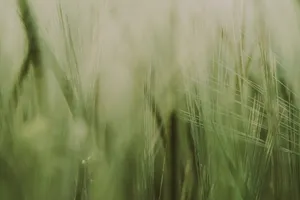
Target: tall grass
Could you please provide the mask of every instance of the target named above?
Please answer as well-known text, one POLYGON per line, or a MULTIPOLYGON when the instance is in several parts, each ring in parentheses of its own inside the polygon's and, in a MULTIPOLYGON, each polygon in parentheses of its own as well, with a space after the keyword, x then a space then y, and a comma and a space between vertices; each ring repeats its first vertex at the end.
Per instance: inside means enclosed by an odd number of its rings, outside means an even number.
POLYGON ((117 1, 91 0, 82 1, 72 0, 43 1, 39 0, 0 0, 0 200, 72 199, 77 200, 121 200, 125 199, 150 200, 269 200, 300 199, 299 118, 299 55, 300 50, 299 5, 295 0, 222 0, 188 0, 158 1, 135 0, 117 1))

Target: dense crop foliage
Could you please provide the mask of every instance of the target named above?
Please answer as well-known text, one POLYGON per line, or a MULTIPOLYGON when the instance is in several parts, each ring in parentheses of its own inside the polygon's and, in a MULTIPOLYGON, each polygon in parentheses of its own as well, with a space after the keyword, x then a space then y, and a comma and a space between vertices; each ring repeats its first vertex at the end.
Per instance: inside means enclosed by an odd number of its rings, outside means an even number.
POLYGON ((7 200, 170 200, 300 200, 300 131, 299 126, 300 90, 300 26, 300 7, 295 0, 151 0, 51 0, 0 0, 0 200, 7 200))

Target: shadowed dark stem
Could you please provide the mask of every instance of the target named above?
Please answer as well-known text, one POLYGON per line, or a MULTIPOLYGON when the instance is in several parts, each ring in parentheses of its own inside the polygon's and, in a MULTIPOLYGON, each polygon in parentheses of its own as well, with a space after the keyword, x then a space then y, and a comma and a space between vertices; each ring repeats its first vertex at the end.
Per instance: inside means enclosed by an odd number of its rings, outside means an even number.
POLYGON ((177 158, 178 154, 177 151, 178 137, 177 126, 178 122, 177 121, 177 117, 175 112, 173 112, 170 117, 170 132, 169 139, 170 137, 169 144, 169 152, 170 158, 169 156, 170 168, 170 196, 170 200, 177 200, 178 198, 178 175, 177 171, 178 167, 178 162, 177 158))
MULTIPOLYGON (((20 12, 19 14, 23 24, 25 32, 28 42, 28 50, 23 62, 13 90, 13 100, 14 105, 18 105, 18 94, 27 75, 28 75, 30 68, 30 64, 32 64, 34 68, 34 74, 36 81, 36 85, 38 92, 39 95, 40 93, 40 89, 41 85, 39 81, 42 77, 43 76, 41 66, 41 54, 38 37, 37 29, 35 25, 34 19, 28 3, 27 0, 18 0, 18 4, 20 12)), ((41 99, 40 95, 38 96, 39 100, 39 104, 41 100, 41 99)))

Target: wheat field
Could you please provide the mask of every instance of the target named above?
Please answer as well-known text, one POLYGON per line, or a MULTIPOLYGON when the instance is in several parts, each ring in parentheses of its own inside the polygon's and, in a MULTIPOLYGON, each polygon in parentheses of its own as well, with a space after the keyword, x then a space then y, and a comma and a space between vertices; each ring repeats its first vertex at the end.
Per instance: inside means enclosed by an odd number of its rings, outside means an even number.
POLYGON ((300 200, 300 137, 299 118, 300 98, 300 30, 300 3, 295 0, 84 0, 0 0, 0 200, 214 200, 300 200))

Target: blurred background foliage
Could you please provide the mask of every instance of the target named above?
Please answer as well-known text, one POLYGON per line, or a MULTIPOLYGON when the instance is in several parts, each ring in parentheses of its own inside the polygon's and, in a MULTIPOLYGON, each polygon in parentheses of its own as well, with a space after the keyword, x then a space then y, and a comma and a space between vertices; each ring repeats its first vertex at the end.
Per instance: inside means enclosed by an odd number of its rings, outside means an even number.
MULTIPOLYGON (((297 95, 288 83, 293 81, 282 77, 280 73, 281 66, 274 52, 268 49, 268 38, 263 25, 260 26, 259 41, 257 47, 258 59, 253 61, 254 56, 245 56, 243 50, 244 40, 241 35, 235 48, 229 45, 231 40, 226 35, 226 31, 221 29, 213 52, 208 59, 208 70, 198 79, 184 79, 180 84, 188 87, 187 91, 175 93, 179 98, 179 107, 174 107, 165 115, 160 108, 167 104, 167 99, 158 100, 154 98, 148 83, 144 85, 145 91, 141 105, 137 105, 135 110, 131 110, 129 120, 122 115, 120 119, 107 123, 101 119, 106 117, 98 110, 102 100, 98 100, 99 79, 91 80, 88 96, 83 93, 77 68, 76 55, 73 45, 72 31, 62 9, 58 7, 59 18, 68 48, 68 74, 53 66, 56 87, 60 88, 60 93, 51 105, 48 95, 51 89, 43 88, 43 67, 52 60, 50 65, 58 65, 46 42, 39 37, 37 22, 26 0, 18 0, 18 6, 28 44, 28 51, 23 61, 12 91, 8 92, 2 88, 0 94, 0 200, 7 200, 101 200, 121 200, 125 199, 150 200, 271 200, 300 199, 299 112, 297 95), (253 62, 258 66, 259 81, 250 73, 253 62), (235 54, 228 61, 228 52, 232 47, 235 54), (132 133, 130 137, 124 132, 128 130, 132 133)), ((171 23, 168 36, 157 55, 165 65, 176 65, 176 53, 172 31, 176 25, 171 23)), ((155 81, 166 75, 157 73, 155 81)))

